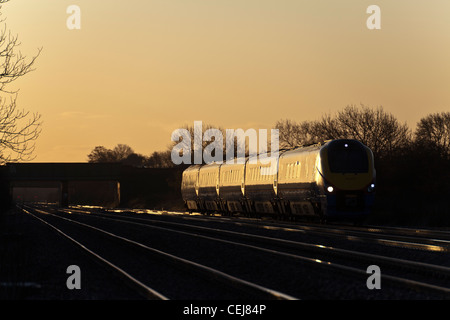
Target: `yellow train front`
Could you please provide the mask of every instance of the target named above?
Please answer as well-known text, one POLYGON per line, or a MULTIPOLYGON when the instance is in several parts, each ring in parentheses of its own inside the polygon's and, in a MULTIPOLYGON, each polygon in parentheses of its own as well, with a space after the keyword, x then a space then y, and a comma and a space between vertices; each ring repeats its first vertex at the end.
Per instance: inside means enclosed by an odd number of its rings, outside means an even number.
POLYGON ((321 202, 322 212, 327 218, 358 217, 362 217, 370 213, 374 202, 375 190, 375 178, 376 178, 373 153, 369 148, 357 140, 343 139, 339 139, 328 142, 320 149, 319 158, 317 162, 316 181, 322 200, 321 202))

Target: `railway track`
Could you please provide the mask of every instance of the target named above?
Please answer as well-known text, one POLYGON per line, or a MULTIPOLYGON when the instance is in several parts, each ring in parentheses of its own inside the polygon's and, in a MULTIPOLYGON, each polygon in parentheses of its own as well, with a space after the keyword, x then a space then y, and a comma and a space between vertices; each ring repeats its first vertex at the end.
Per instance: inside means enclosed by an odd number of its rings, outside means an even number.
MULTIPOLYGON (((87 240, 77 240, 67 233, 75 232, 73 230, 74 225, 83 227, 102 235, 114 242, 122 242, 126 247, 130 247, 132 252, 139 249, 137 254, 141 255, 146 254, 163 261, 163 269, 165 274, 172 272, 170 268, 176 269, 174 274, 168 277, 175 277, 180 278, 180 275, 175 275, 181 271, 183 279, 179 282, 184 282, 187 277, 192 278, 187 283, 195 283, 197 288, 203 286, 208 288, 204 296, 194 296, 194 298, 204 298, 211 297, 211 292, 220 293, 216 298, 227 299, 234 297, 260 299, 295 300, 296 298, 268 288, 243 280, 220 271, 192 261, 178 257, 130 239, 91 225, 36 208, 27 207, 22 210, 45 224, 82 249, 92 258, 102 263, 108 268, 115 273, 132 288, 148 299, 169 300, 169 298, 138 279, 118 263, 107 257, 111 256, 111 252, 105 254, 99 253, 99 249, 94 250, 89 248, 86 244, 87 240), (54 221, 50 221, 49 217, 55 218, 63 221, 66 225, 62 226, 54 221), (205 282, 205 284, 199 284, 199 282, 205 282)), ((83 233, 83 238, 87 237, 86 233, 83 233)), ((140 256, 136 261, 141 260, 140 256)))
MULTIPOLYGON (((450 251, 450 231, 394 227, 376 226, 359 227, 342 224, 333 224, 325 225, 305 222, 299 223, 284 222, 272 219, 265 220, 257 218, 213 216, 206 216, 199 214, 189 214, 182 212, 172 212, 152 210, 123 210, 98 208, 92 209, 96 212, 121 213, 140 213, 161 215, 162 214, 171 214, 183 216, 183 219, 211 222, 212 219, 219 223, 226 224, 234 224, 242 226, 249 226, 263 229, 322 235, 358 242, 381 244, 383 245, 430 251, 440 251, 445 252, 450 251)), ((87 212, 83 206, 70 208, 82 212, 87 212)))
MULTIPOLYGON (((265 221, 257 219, 240 218, 214 217, 224 223, 238 224, 242 226, 250 226, 263 229, 312 234, 343 239, 355 242, 371 243, 389 246, 399 247, 429 251, 439 251, 446 252, 450 251, 450 231, 446 231, 419 229, 389 227, 373 226, 363 227, 335 224, 325 226, 312 223, 285 223, 274 220, 265 221), (261 223, 254 223, 256 221, 261 223)), ((207 221, 205 217, 188 217, 187 219, 207 221)))
MULTIPOLYGON (((142 215, 71 208, 62 210, 54 210, 54 217, 107 235, 127 242, 166 257, 180 265, 188 265, 204 275, 210 273, 212 277, 226 283, 233 279, 242 280, 238 277, 228 275, 234 271, 217 271, 221 268, 228 269, 219 262, 215 262, 216 268, 205 267, 202 263, 189 260, 199 259, 197 255, 187 254, 188 259, 150 247, 141 243, 99 228, 93 225, 114 225, 116 230, 119 224, 123 229, 131 227, 143 234, 159 233, 169 238, 183 239, 187 242, 193 239, 198 243, 208 243, 211 251, 221 247, 237 248, 247 256, 251 251, 253 255, 264 256, 269 265, 284 265, 278 270, 284 270, 286 264, 292 266, 285 270, 294 270, 301 265, 301 270, 314 270, 311 274, 317 277, 327 273, 327 278, 335 278, 339 275, 338 285, 353 283, 348 291, 358 283, 359 287, 356 297, 361 298, 360 293, 365 291, 368 297, 375 296, 365 287, 365 281, 368 277, 367 268, 370 264, 380 266, 383 289, 380 298, 408 298, 417 294, 419 298, 449 299, 450 295, 450 269, 445 264, 448 248, 448 242, 445 238, 446 234, 441 234, 439 238, 423 231, 418 238, 410 234, 401 235, 397 229, 394 234, 388 234, 386 230, 370 230, 366 232, 361 228, 345 227, 336 227, 305 226, 247 220, 237 220, 227 218, 207 219, 203 217, 181 216, 174 217, 158 215, 142 215), (305 234, 332 239, 339 238, 340 242, 351 243, 355 241, 377 247, 392 246, 398 250, 420 251, 423 255, 428 253, 444 255, 443 264, 438 264, 349 249, 307 241, 300 241, 294 237, 305 234), (390 242, 398 242, 402 245, 394 245, 390 242), (383 237, 376 238, 377 234, 383 237)), ((256 279, 249 277, 253 280, 243 280, 241 284, 254 293, 260 289, 271 298, 309 297, 304 288, 297 291, 290 286, 286 286, 287 294, 282 294, 283 290, 271 290, 262 285, 255 285, 256 279)), ((49 215, 50 209, 43 210, 35 208, 36 212, 49 215)), ((169 246, 168 251, 178 252, 169 246)), ((402 233, 412 233, 409 231, 401 230, 402 233)), ((230 258, 226 255, 222 260, 230 258)))

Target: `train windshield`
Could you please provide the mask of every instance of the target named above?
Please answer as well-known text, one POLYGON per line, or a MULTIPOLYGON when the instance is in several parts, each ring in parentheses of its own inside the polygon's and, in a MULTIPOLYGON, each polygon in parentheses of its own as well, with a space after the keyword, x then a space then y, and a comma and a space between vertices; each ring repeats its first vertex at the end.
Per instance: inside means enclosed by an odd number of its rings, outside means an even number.
POLYGON ((334 142, 330 144, 328 154, 328 159, 329 165, 331 172, 336 173, 353 173, 368 172, 368 157, 365 148, 357 141, 340 140, 334 142))

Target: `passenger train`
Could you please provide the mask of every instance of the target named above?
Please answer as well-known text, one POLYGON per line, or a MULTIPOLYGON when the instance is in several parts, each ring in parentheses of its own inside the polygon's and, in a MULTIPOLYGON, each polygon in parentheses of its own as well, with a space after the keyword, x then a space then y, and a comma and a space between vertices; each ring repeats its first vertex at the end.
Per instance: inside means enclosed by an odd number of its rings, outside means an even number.
POLYGON ((252 215, 310 216, 326 220, 337 218, 360 218, 369 214, 374 203, 376 175, 372 150, 359 141, 350 139, 339 139, 317 144, 280 151, 273 161, 263 161, 258 157, 248 157, 239 161, 190 166, 183 172, 181 190, 187 210, 200 212, 208 214, 216 212, 228 215, 235 213, 252 215))

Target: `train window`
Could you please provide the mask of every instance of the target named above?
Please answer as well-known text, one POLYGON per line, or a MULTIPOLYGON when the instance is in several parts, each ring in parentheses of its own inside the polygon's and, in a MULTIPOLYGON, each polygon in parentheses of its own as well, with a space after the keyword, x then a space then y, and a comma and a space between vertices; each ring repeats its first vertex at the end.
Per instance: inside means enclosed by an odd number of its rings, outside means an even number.
POLYGON ((356 142, 351 141, 341 142, 342 143, 337 142, 330 145, 328 153, 328 159, 329 165, 331 172, 338 173, 349 173, 368 172, 368 159, 366 151, 364 147, 356 142))
POLYGON ((265 172, 264 180, 268 181, 269 179, 269 175, 271 174, 270 169, 270 167, 264 167, 264 174, 265 172))
POLYGON ((309 170, 308 166, 308 162, 306 160, 308 159, 305 159, 305 163, 304 167, 305 169, 304 178, 305 180, 308 175, 308 168, 309 170))

